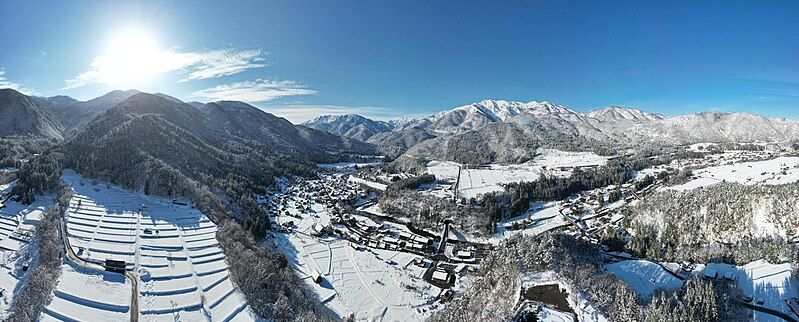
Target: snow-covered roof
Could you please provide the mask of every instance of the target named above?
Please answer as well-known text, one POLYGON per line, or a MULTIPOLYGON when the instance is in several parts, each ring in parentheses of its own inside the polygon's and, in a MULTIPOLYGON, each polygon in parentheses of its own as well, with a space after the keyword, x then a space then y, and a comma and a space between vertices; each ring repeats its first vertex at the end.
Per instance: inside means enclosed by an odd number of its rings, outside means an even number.
POLYGON ((470 257, 472 256, 472 252, 468 251, 458 251, 456 254, 456 256, 461 257, 470 257))
POLYGON ((434 271, 432 275, 432 279, 437 280, 446 281, 449 275, 447 272, 439 271, 434 271))

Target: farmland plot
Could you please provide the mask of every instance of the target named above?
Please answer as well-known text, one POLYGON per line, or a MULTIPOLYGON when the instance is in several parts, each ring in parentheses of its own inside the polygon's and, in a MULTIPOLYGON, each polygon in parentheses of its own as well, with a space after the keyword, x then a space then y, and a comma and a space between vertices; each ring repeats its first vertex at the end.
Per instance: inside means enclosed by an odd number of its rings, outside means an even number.
MULTIPOLYGON (((48 198, 39 198, 39 200, 30 206, 7 200, 0 211, 0 318, 4 317, 9 305, 19 289, 26 280, 26 273, 22 267, 33 263, 36 258, 35 247, 29 247, 30 239, 35 225, 39 220, 47 205, 52 201, 48 198)), ((11 185, 0 188, 10 189, 11 185)))
POLYGON ((688 190, 711 185, 725 181, 750 185, 755 184, 782 184, 796 182, 799 178, 799 157, 779 157, 769 160, 737 163, 714 166, 694 171, 694 175, 696 178, 683 184, 672 187, 668 187, 663 189, 688 190))
POLYGON ((432 161, 427 164, 427 173, 435 175, 437 180, 453 183, 458 182, 458 194, 462 197, 467 199, 491 192, 504 191, 504 184, 515 182, 528 182, 537 180, 543 174, 554 176, 567 177, 571 174, 573 168, 601 166, 607 163, 608 157, 599 156, 591 152, 573 152, 550 149, 541 149, 538 156, 529 162, 516 165, 505 165, 495 164, 485 165, 479 168, 469 167, 454 162, 438 161, 432 161))
MULTIPOLYGON (((124 261, 126 270, 136 277, 139 316, 141 321, 182 320, 244 321, 257 319, 248 307, 245 298, 238 292, 230 279, 225 257, 216 239, 217 226, 199 211, 188 205, 178 204, 166 199, 152 197, 108 185, 95 185, 71 171, 65 171, 62 179, 74 190, 75 194, 67 211, 66 224, 70 246, 78 257, 89 263, 104 263, 108 260, 124 261)), ((120 303, 109 304, 107 298, 92 299, 85 295, 63 296, 72 305, 82 306, 89 310, 99 310, 108 315, 125 311, 120 303)), ((130 306, 131 290, 130 281, 117 281, 116 289, 128 289, 125 296, 113 296, 122 299, 130 306)), ((58 297, 48 308, 48 314, 52 316, 62 313, 62 298, 58 297)), ((75 275, 87 275, 93 272, 75 270, 75 275)), ((73 294, 66 290, 64 294, 73 294)), ((111 274, 118 277, 123 275, 111 274)))
POLYGON ((62 272, 52 301, 45 309, 41 316, 41 321, 78 321, 92 319, 99 321, 120 321, 129 320, 130 314, 131 283, 122 275, 109 272, 101 272, 87 269, 71 263, 62 265, 62 272))

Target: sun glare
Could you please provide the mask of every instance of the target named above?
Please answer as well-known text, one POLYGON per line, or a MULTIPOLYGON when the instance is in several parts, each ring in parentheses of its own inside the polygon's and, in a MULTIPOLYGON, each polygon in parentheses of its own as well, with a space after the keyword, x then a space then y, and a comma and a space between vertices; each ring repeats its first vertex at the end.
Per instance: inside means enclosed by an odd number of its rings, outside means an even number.
POLYGON ((116 34, 108 43, 104 55, 97 57, 91 64, 100 75, 96 75, 101 82, 119 86, 140 84, 149 80, 154 76, 163 72, 164 56, 165 51, 160 48, 154 36, 139 30, 130 30, 116 34))

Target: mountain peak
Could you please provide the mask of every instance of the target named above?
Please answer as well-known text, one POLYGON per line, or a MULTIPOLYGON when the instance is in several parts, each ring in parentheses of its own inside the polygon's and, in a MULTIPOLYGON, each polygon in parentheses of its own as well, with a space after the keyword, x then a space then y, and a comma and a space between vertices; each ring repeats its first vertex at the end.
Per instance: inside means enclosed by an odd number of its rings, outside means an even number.
POLYGON ((365 141, 375 134, 390 131, 395 127, 391 124, 386 122, 374 120, 365 117, 358 114, 339 114, 335 115, 322 115, 301 124, 303 125, 318 130, 324 131, 343 136, 356 139, 361 141, 365 141))
POLYGON ((337 122, 354 121, 364 121, 369 119, 361 115, 352 113, 347 113, 345 114, 333 114, 321 115, 313 119, 303 122, 304 125, 310 124, 329 123, 337 122))
POLYGON ((597 119, 601 121, 622 121, 643 122, 659 120, 665 117, 662 115, 644 111, 639 109, 616 106, 610 106, 589 111, 585 114, 589 117, 597 119))
POLYGON ((10 88, 0 88, 0 95, 7 96, 12 96, 10 95, 19 96, 25 96, 25 95, 18 91, 14 89, 10 88))

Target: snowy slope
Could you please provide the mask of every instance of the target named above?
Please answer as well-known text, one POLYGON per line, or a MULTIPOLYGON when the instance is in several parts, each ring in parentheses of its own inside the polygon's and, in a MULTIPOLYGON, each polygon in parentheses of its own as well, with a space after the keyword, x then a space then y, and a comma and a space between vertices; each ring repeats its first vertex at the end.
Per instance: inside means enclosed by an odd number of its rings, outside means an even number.
POLYGON ((649 138, 671 142, 684 143, 711 142, 754 142, 758 141, 765 142, 784 141, 799 138, 799 122, 780 118, 768 118, 758 115, 743 113, 708 112, 684 115, 667 118, 644 124, 637 125, 626 132, 626 136, 636 138, 649 138))
MULTIPOLYGON (((75 254, 87 262, 101 263, 108 259, 125 260, 128 269, 138 276, 138 301, 140 321, 170 320, 177 315, 183 320, 245 321, 257 319, 250 310, 243 295, 239 293, 230 278, 226 259, 216 239, 217 226, 198 210, 190 206, 175 204, 168 199, 153 197, 114 186, 101 184, 96 185, 67 169, 61 179, 73 189, 75 194, 68 207, 66 217, 67 237, 75 254)), ((75 271, 75 277, 61 281, 65 286, 64 295, 56 298, 45 313, 43 318, 80 317, 79 312, 93 312, 106 321, 119 320, 116 315, 127 317, 131 294, 130 284, 123 278, 120 283, 127 283, 127 291, 117 291, 126 295, 121 298, 113 292, 87 295, 68 285, 74 279, 92 279, 93 271, 75 271)))
MULTIPOLYGON (((28 258, 37 258, 37 247, 29 247, 29 236, 34 229, 34 225, 48 205, 53 201, 49 198, 38 198, 32 205, 25 205, 8 199, 0 212, 0 290, 4 290, 0 296, 0 319, 5 317, 8 306, 27 280, 26 272, 22 268, 23 263, 29 262, 28 258)), ((14 184, 0 187, 0 192, 14 184)))

